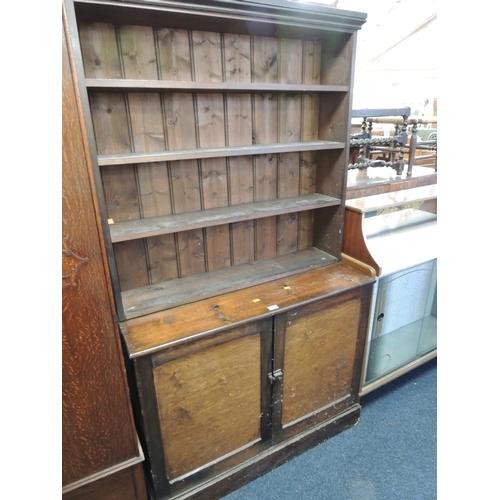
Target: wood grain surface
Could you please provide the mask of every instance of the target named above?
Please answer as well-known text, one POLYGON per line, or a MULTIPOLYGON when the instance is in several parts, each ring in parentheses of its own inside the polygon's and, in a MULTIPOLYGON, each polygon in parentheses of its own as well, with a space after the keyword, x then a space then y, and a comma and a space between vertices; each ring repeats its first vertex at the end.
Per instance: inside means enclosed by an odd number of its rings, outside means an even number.
POLYGON ((288 312, 287 317, 284 346, 284 365, 283 402, 282 423, 285 425, 330 405, 346 396, 351 395, 353 374, 361 307, 359 298, 326 309, 323 304, 316 309, 303 314, 299 311, 288 312))
POLYGON ((224 329, 254 318, 266 317, 299 305, 373 282, 373 279, 350 267, 340 263, 321 267, 321 268, 263 284, 210 298, 123 322, 122 328, 130 355, 136 357, 158 351, 171 344, 181 343, 196 335, 224 329), (269 310, 268 306, 278 305, 278 309, 269 310), (286 284, 290 288, 283 288, 286 284))
POLYGON ((169 478, 174 479, 222 457, 260 439, 261 387, 260 335, 249 335, 232 341, 205 349, 160 365, 154 370, 155 384, 157 393, 162 434, 169 478))
POLYGON ((81 124, 81 112, 75 93, 75 88, 66 39, 66 31, 62 31, 62 67, 63 73, 62 102, 63 117, 62 180, 62 226, 63 246, 62 269, 63 276, 62 285, 62 472, 63 487, 135 458, 140 461, 117 326, 112 308, 110 286, 97 219, 89 176, 89 154, 84 148, 86 137, 81 124))
MULTIPOLYGON (((348 91, 349 77, 342 63, 349 53, 350 36, 341 37, 335 44, 289 37, 278 38, 210 31, 100 22, 82 22, 80 36, 85 70, 90 92, 91 109, 108 215, 113 223, 129 222, 173 214, 184 214, 207 209, 226 209, 232 206, 319 193, 341 199, 338 156, 318 155, 317 150, 345 149, 345 139, 338 132, 345 109, 342 98, 330 95, 348 91), (113 87, 96 83, 110 80, 132 84, 113 87), (338 66, 338 72, 324 72, 323 63, 338 66), (307 93, 322 85, 329 86, 329 92, 307 93), (183 83, 184 88, 164 86, 164 82, 183 83), (191 89, 184 84, 193 82, 199 86, 191 89), (157 89, 143 82, 157 82, 157 89), (321 175, 317 179, 318 157, 321 175), (251 86, 262 85, 263 91, 251 86)), ((182 225, 171 234, 145 233, 134 241, 118 240, 113 245, 121 291, 127 291, 309 248, 318 240, 322 249, 338 257, 334 224, 325 225, 328 218, 336 217, 337 211, 318 212, 316 224, 312 206, 303 213, 288 210, 269 214, 259 220, 252 218, 251 207, 247 217, 203 225, 182 225)))

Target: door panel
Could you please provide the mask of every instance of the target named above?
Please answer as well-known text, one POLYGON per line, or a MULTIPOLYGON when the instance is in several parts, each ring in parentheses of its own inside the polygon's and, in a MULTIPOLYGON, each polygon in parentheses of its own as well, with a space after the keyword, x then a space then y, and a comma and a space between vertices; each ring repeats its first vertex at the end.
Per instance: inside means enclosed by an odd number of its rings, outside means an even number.
POLYGON ((275 355, 276 362, 281 363, 283 375, 281 387, 275 385, 276 391, 275 398, 282 391, 280 400, 281 409, 276 408, 275 425, 281 438, 285 438, 344 410, 357 400, 357 391, 354 387, 354 376, 359 357, 358 348, 358 334, 362 304, 361 297, 352 297, 342 301, 337 297, 323 300, 286 313, 277 318, 276 329, 277 340, 276 345, 283 344, 282 359, 275 355))
POLYGON ((262 400, 264 374, 268 369, 268 362, 262 362, 263 358, 270 357, 270 349, 265 349, 264 344, 271 345, 271 320, 265 320, 221 334, 212 341, 203 340, 185 346, 184 351, 178 352, 165 362, 160 364, 162 356, 158 357, 153 373, 164 452, 169 481, 177 480, 198 470, 221 461, 260 442, 266 426, 262 423, 263 415, 271 413, 262 400), (227 337, 228 341, 220 342, 227 337))

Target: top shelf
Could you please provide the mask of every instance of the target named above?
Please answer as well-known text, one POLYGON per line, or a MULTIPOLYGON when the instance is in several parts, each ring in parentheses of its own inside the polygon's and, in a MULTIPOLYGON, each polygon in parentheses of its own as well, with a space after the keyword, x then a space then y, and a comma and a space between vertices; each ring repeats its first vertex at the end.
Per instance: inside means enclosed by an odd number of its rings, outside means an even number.
POLYGON ((288 38, 299 37, 310 39, 330 39, 332 31, 352 33, 360 29, 366 20, 368 14, 317 5, 302 5, 297 2, 291 2, 284 0, 254 0, 250 2, 239 2, 219 0, 190 0, 189 2, 177 0, 98 0, 74 0, 75 10, 79 19, 88 22, 106 22, 110 20, 119 24, 137 24, 163 27, 168 26, 174 29, 197 29, 202 25, 206 31, 237 33, 246 35, 275 36, 288 38))
POLYGON ((244 92, 248 93, 257 92, 278 92, 283 93, 287 92, 304 93, 348 92, 349 87, 345 85, 290 84, 272 83, 211 82, 181 81, 158 80, 116 79, 92 79, 88 78, 86 82, 87 89, 95 91, 123 90, 141 92, 175 91, 182 92, 198 91, 213 92, 244 92))

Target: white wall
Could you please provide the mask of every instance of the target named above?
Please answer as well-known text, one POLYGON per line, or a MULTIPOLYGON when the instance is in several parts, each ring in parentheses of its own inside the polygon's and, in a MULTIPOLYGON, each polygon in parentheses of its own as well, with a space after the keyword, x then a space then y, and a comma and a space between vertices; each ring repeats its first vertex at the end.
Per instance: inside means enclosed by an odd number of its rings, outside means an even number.
POLYGON ((367 13, 367 21, 358 33, 358 38, 353 96, 353 108, 384 108, 410 106, 413 114, 432 114, 434 98, 437 98, 437 40, 438 31, 437 10, 437 0, 315 0, 310 3, 320 3, 336 7, 340 9, 367 13))

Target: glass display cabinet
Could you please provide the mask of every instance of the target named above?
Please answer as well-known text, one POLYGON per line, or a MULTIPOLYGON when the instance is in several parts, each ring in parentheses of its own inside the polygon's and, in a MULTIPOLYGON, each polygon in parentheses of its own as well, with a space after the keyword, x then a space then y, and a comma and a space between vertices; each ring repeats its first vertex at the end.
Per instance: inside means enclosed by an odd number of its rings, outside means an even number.
POLYGON ((346 216, 343 251, 347 258, 353 259, 366 266, 376 278, 370 317, 370 328, 367 340, 361 396, 437 356, 437 185, 431 185, 353 199, 346 202, 346 216))

